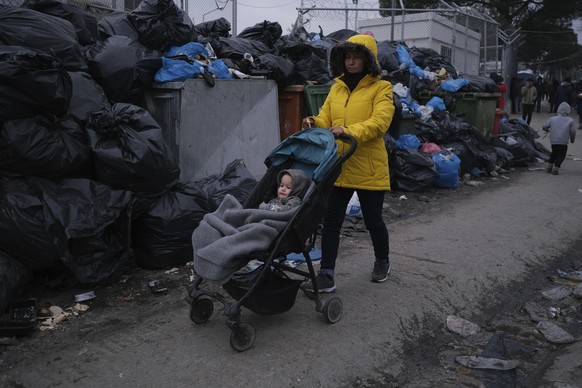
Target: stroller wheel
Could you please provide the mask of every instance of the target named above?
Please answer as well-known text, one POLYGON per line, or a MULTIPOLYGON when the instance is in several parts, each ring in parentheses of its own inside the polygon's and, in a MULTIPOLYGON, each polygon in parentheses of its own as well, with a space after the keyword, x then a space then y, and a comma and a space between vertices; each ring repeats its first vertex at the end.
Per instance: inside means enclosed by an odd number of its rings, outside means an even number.
POLYGON ((343 305, 340 298, 333 297, 326 301, 323 307, 323 312, 326 319, 328 323, 333 324, 337 322, 341 319, 343 311, 343 305))
POLYGON ((233 327, 230 337, 230 343, 232 348, 237 351, 240 352, 247 350, 252 346, 254 342, 256 337, 256 333, 255 328, 251 325, 247 323, 241 322, 233 327))
POLYGON ((214 305, 211 299, 204 298, 199 299, 195 299, 191 305, 190 316, 191 319, 194 323, 199 324, 204 323, 208 321, 212 315, 214 310, 214 305))

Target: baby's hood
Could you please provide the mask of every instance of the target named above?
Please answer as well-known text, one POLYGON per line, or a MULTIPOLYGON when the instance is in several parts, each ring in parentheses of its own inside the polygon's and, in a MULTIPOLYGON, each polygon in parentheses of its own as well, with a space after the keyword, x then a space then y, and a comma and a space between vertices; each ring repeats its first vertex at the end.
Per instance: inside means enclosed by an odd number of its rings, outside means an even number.
POLYGON ((309 185, 310 180, 307 176, 302 170, 296 169, 287 169, 279 172, 277 179, 277 183, 280 184, 282 176, 287 172, 292 178, 292 189, 288 197, 295 196, 302 198, 305 191, 309 185))

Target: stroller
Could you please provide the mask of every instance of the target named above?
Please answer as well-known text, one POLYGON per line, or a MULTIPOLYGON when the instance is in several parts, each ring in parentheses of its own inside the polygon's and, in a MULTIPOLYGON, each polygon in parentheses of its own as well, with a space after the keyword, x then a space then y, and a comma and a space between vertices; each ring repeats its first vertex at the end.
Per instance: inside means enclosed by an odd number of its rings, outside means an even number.
POLYGON ((243 279, 235 274, 221 285, 231 299, 222 293, 202 286, 212 283, 196 270, 196 251, 194 257, 194 266, 198 276, 194 284, 188 291, 187 299, 190 304, 190 319, 198 325, 209 320, 214 310, 214 300, 223 304, 227 327, 231 330, 230 341, 232 349, 241 352, 247 350, 254 344, 255 330, 251 324, 241 321, 241 305, 260 315, 280 314, 289 310, 294 304, 298 290, 302 289, 309 298, 315 301, 315 310, 323 315, 329 323, 337 323, 342 317, 342 301, 337 297, 330 298, 324 303, 316 286, 314 270, 310 253, 314 247, 319 228, 327 207, 327 200, 344 162, 353 154, 357 145, 354 137, 344 134, 338 139, 347 144, 348 150, 339 159, 337 155, 337 144, 333 135, 327 130, 319 128, 310 128, 292 135, 279 144, 266 158, 267 171, 242 205, 242 209, 253 209, 273 195, 277 185, 277 174, 284 169, 301 169, 312 179, 304 194, 301 204, 292 214, 282 230, 270 244, 267 250, 254 252, 235 258, 236 268, 240 269, 252 261, 260 264, 250 279, 243 279), (286 264, 284 258, 290 253, 304 254, 308 272, 286 264), (302 284, 310 279, 313 290, 306 290, 302 284), (291 278, 288 273, 299 275, 291 278))

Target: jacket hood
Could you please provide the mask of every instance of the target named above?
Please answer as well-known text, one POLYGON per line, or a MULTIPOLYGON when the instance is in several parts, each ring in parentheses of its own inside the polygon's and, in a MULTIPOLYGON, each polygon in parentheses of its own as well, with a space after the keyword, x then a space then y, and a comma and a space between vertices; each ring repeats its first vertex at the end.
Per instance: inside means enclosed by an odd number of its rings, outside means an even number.
POLYGON ((566 102, 562 102, 559 106, 557 110, 557 114, 563 116, 569 116, 571 109, 570 105, 566 102))
POLYGON ((378 52, 376 40, 372 36, 360 34, 351 37, 346 41, 333 47, 330 56, 330 65, 332 77, 338 77, 346 72, 344 61, 346 52, 351 51, 361 52, 365 58, 364 73, 369 74, 375 77, 380 76, 381 71, 378 62, 378 52))
POLYGON ((287 169, 279 172, 277 176, 277 184, 279 185, 284 174, 289 174, 292 178, 292 188, 289 197, 296 196, 302 198, 305 191, 309 185, 310 180, 302 170, 296 169, 287 169))

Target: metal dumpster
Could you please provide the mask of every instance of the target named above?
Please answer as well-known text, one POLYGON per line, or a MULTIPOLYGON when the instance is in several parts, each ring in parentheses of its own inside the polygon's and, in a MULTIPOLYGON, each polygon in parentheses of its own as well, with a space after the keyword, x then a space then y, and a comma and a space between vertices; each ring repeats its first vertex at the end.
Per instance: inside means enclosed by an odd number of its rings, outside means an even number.
POLYGON ((277 101, 277 84, 272 80, 216 80, 215 87, 210 87, 201 79, 193 79, 183 82, 173 82, 157 84, 146 94, 147 109, 162 128, 166 140, 177 157, 181 171, 181 180, 198 179, 223 172, 227 165, 235 159, 243 159, 247 168, 255 177, 260 178, 266 171, 264 160, 268 153, 280 143, 278 106, 277 101))
POLYGON ((421 92, 419 95, 419 103, 425 104, 434 96, 438 96, 444 99, 445 94, 449 94, 455 98, 455 105, 451 113, 464 114, 467 122, 481 130, 486 136, 490 136, 493 132, 495 124, 496 112, 497 103, 501 93, 479 93, 473 92, 451 93, 443 93, 421 92))

